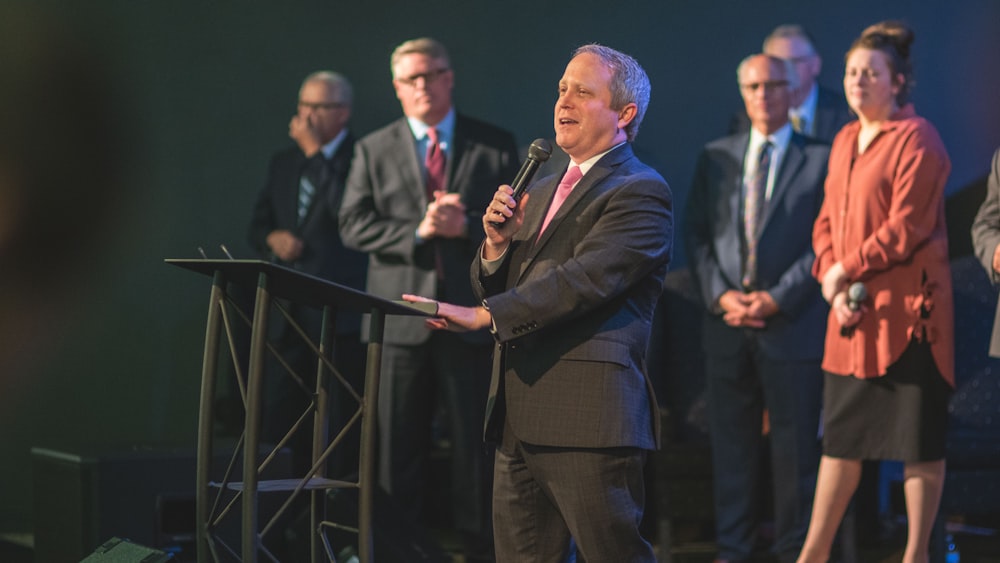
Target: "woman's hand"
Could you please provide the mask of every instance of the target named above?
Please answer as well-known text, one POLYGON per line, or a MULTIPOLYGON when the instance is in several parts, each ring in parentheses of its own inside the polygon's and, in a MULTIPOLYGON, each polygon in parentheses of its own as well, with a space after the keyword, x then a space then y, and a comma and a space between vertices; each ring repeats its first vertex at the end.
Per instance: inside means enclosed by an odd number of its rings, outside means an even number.
POLYGON ((849 328, 858 324, 867 310, 867 307, 863 305, 857 309, 852 309, 849 305, 848 295, 846 291, 840 291, 832 298, 831 307, 837 320, 843 328, 849 328))
POLYGON ((846 272, 841 262, 839 261, 830 267, 824 275, 821 284, 822 295, 826 301, 832 305, 834 297, 840 292, 846 289, 848 281, 846 272))

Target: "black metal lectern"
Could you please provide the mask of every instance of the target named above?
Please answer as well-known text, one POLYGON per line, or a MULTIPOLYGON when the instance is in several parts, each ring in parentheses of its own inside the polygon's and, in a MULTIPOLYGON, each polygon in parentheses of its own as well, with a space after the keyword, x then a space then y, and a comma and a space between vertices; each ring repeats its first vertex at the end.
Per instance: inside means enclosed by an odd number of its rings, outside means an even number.
POLYGON ((334 557, 322 530, 330 528, 354 530, 341 524, 324 521, 319 507, 327 489, 340 488, 358 488, 358 555, 361 563, 371 563, 373 559, 372 519, 376 412, 381 362, 382 336, 386 315, 432 316, 436 304, 415 304, 387 300, 278 265, 256 260, 166 259, 167 263, 210 276, 213 280, 207 323, 200 396, 196 480, 197 558, 199 562, 220 561, 220 550, 228 550, 231 557, 237 556, 234 550, 215 538, 212 532, 220 521, 240 499, 242 503, 241 540, 243 563, 255 563, 262 548, 262 537, 302 491, 311 490, 313 540, 311 544, 312 562, 316 563, 323 548, 331 561, 334 557), (299 479, 261 480, 260 475, 292 432, 296 431, 307 415, 299 419, 280 443, 259 463, 262 382, 263 378, 268 316, 275 298, 323 309, 323 330, 318 344, 297 328, 316 353, 318 369, 313 406, 313 466, 308 474, 299 479), (328 437, 326 391, 330 376, 337 376, 330 346, 334 314, 339 310, 369 313, 371 317, 364 386, 358 411, 347 425, 361 423, 360 460, 357 481, 331 480, 325 476, 326 459, 347 431, 346 427, 332 442, 328 437), (237 367, 246 414, 241 444, 221 482, 210 482, 210 470, 213 453, 213 406, 221 335, 227 336, 230 350, 234 350, 227 288, 229 284, 256 290, 253 314, 243 319, 251 325, 250 350, 245 389, 237 367), (258 492, 283 491, 290 496, 263 530, 259 527, 258 492), (230 481, 240 450, 242 454, 242 482, 230 481), (227 503, 222 501, 227 490, 234 496, 227 503))

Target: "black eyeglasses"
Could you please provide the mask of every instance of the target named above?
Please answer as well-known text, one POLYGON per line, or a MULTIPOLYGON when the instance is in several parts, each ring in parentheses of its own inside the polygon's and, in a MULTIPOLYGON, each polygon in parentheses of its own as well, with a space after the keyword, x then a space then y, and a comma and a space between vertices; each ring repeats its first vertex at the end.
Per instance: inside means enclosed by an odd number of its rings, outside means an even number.
POLYGON ((775 80, 771 81, 750 83, 740 84, 740 87, 747 92, 756 92, 762 88, 767 93, 773 92, 779 88, 785 87, 789 84, 787 80, 775 80))
POLYGON ((311 103, 309 102, 299 101, 297 105, 301 108, 305 108, 313 110, 330 110, 339 108, 347 106, 346 104, 335 102, 311 103))
POLYGON ((423 80, 425 84, 429 84, 436 80, 437 78, 450 70, 449 68, 443 68, 434 70, 423 73, 417 74, 407 77, 401 77, 395 78, 399 83, 411 87, 415 86, 419 80, 423 80))

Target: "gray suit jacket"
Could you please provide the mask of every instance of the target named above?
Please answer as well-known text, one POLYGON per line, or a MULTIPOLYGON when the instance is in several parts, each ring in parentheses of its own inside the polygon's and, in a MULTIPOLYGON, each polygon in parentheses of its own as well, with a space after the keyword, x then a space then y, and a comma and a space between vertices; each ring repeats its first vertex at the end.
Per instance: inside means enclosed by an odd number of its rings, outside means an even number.
POLYGON ((516 437, 531 444, 568 447, 657 447, 659 440, 657 407, 645 364, 651 321, 671 255, 673 228, 672 196, 664 178, 636 158, 628 143, 603 156, 579 182, 536 243, 537 234, 562 173, 539 180, 531 188, 524 223, 512 242, 499 271, 482 277, 479 253, 470 271, 477 294, 484 298, 492 313, 498 342, 487 407, 486 440, 498 440, 505 416, 516 437))
MULTIPOLYGON (((996 248, 1000 243, 1000 148, 994 154, 988 181, 986 197, 979 210, 972 225, 972 235, 975 254, 982 264, 994 284, 1000 283, 1000 276, 993 268, 993 255, 996 248)), ((995 357, 1000 357, 1000 304, 998 304, 990 345, 989 354, 995 357)))
MULTIPOLYGON (((821 358, 828 310, 811 270, 815 256, 812 249, 812 226, 821 206, 830 147, 816 140, 793 133, 764 213, 758 245, 758 289, 769 291, 781 310, 769 320, 759 339, 764 352, 774 359, 804 360, 821 358)), ((743 256, 742 241, 742 194, 743 161, 749 140, 749 134, 736 134, 708 143, 699 157, 686 209, 684 227, 686 251, 704 302, 709 309, 726 290, 741 288, 743 256)), ((732 329, 721 320, 721 313, 710 311, 705 323, 704 343, 707 354, 735 354, 739 346, 742 329, 732 329)))
MULTIPOLYGON (((468 280, 468 267, 484 237, 480 219, 498 186, 512 181, 518 167, 516 147, 512 134, 489 124, 458 114, 448 164, 446 185, 449 192, 459 193, 467 210, 468 238, 438 239, 417 244, 416 231, 428 204, 423 170, 417 159, 415 140, 404 117, 366 136, 356 144, 354 158, 340 210, 340 232, 346 246, 370 253, 366 291, 384 298, 398 300, 403 293, 419 294, 462 305, 477 304, 468 280), (444 276, 443 293, 439 293, 436 269, 436 254, 440 255, 444 276)), ((430 334, 420 317, 391 316, 386 321, 384 341, 390 344, 414 345, 425 342, 430 334)), ((465 336, 472 340, 488 341, 489 335, 482 331, 465 336)), ((362 334, 368 334, 366 324, 362 334)))

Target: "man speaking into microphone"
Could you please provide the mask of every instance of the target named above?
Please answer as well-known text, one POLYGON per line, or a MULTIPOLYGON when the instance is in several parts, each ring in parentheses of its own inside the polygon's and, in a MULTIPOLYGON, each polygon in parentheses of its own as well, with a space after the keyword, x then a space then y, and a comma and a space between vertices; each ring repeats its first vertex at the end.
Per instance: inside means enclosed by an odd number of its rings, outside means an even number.
MULTIPOLYGON (((646 73, 632 57, 604 46, 586 45, 576 50, 559 82, 554 114, 556 142, 572 160, 562 174, 537 180, 518 203, 507 185, 500 186, 482 217, 486 238, 471 268, 473 286, 484 305, 470 308, 439 302, 438 317, 427 321, 433 328, 459 330, 492 328, 496 342, 484 437, 497 445, 493 510, 497 561, 561 562, 574 542, 585 561, 655 562, 651 547, 638 530, 644 507, 643 465, 647 451, 657 447, 659 436, 657 408, 645 364, 651 321, 671 255, 673 226, 672 197, 664 178, 636 158, 631 147, 649 102, 650 86, 646 73)), ((428 300, 408 294, 410 301, 428 300)))

